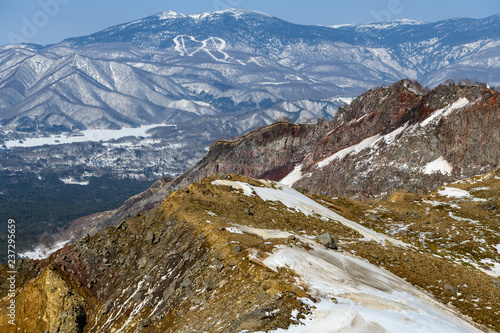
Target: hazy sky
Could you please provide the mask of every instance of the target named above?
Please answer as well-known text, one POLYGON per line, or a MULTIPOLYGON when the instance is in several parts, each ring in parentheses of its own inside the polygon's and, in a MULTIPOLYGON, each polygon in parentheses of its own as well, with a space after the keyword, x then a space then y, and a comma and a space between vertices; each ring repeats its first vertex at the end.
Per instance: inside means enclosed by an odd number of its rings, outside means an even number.
POLYGON ((294 23, 306 24, 329 25, 383 21, 404 18, 431 22, 460 16, 480 18, 500 13, 500 0, 306 0, 152 0, 0 0, 0 45, 16 41, 21 41, 42 44, 56 43, 65 38, 90 34, 110 26, 142 18, 168 9, 187 14, 224 9, 233 7, 258 10, 294 23))

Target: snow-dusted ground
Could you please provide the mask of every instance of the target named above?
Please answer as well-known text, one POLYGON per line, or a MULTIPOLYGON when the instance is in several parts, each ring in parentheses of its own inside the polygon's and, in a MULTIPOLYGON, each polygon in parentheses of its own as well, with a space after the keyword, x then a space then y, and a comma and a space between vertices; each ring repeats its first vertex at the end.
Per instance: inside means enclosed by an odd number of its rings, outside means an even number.
POLYGON ((469 198, 472 196, 471 195, 468 191, 456 188, 449 187, 445 187, 442 189, 438 190, 438 194, 444 196, 451 198, 469 198))
MULTIPOLYGON (((298 274, 297 286, 307 285, 310 294, 319 301, 315 303, 308 299, 302 300, 313 307, 312 314, 305 319, 300 320, 301 324, 277 332, 292 332, 296 333, 321 332, 420 332, 424 333, 433 332, 481 332, 463 319, 460 314, 436 301, 430 296, 395 275, 352 255, 325 249, 312 240, 299 235, 294 235, 312 247, 312 251, 297 247, 278 246, 273 254, 262 261, 265 265, 274 270, 285 266, 298 274)), ((368 239, 379 241, 388 240, 399 245, 408 246, 386 236, 365 228, 354 222, 346 219, 298 192, 282 184, 273 183, 271 187, 256 187, 243 182, 226 180, 215 180, 212 184, 230 186, 236 189, 241 189, 246 196, 256 195, 266 201, 279 201, 289 208, 308 215, 317 214, 324 218, 335 220, 358 231, 368 239)), ((287 238, 291 233, 275 230, 265 230, 235 225, 232 232, 246 232, 260 235, 263 239, 272 238, 287 238)), ((256 256, 250 256, 254 259, 259 260, 256 256)), ((500 252, 500 243, 497 247, 500 252)))
POLYGON ((84 181, 78 181, 71 177, 67 177, 69 178, 60 178, 60 179, 63 183, 68 184, 78 185, 85 186, 89 184, 89 182, 88 180, 84 181))
POLYGON ((60 242, 56 243, 51 247, 48 248, 44 246, 37 246, 36 248, 31 251, 29 251, 19 254, 19 257, 31 259, 38 260, 46 258, 52 253, 62 248, 67 244, 70 242, 68 241, 63 241, 65 242, 60 242))
POLYGON ((411 246, 400 241, 368 229, 353 221, 347 219, 323 206, 315 201, 287 186, 279 183, 277 188, 258 187, 250 185, 246 183, 226 180, 216 180, 211 183, 217 185, 230 185, 234 188, 243 190, 245 195, 257 195, 265 201, 278 201, 282 203, 287 207, 303 213, 306 215, 313 215, 317 214, 323 218, 340 222, 346 226, 358 232, 367 239, 379 242, 389 241, 394 244, 405 247, 411 246))
POLYGON ((94 141, 95 142, 104 141, 109 141, 114 139, 118 139, 129 136, 141 137, 148 137, 147 131, 153 128, 164 126, 170 126, 172 125, 157 124, 155 125, 148 125, 135 128, 123 128, 119 130, 88 130, 82 131, 80 136, 75 136, 53 135, 49 137, 39 138, 31 138, 25 139, 22 144, 17 140, 7 141, 5 144, 7 148, 18 147, 33 147, 45 145, 56 145, 70 143, 94 141))
POLYGON ((420 332, 425 333, 434 332, 481 332, 460 318, 457 313, 441 304, 400 278, 369 263, 351 256, 313 246, 313 252, 296 247, 291 248, 283 246, 262 262, 275 271, 281 267, 286 267, 295 271, 299 276, 297 283, 307 285, 319 302, 315 304, 306 299, 302 300, 315 307, 312 314, 302 321, 300 325, 295 325, 286 330, 279 329, 278 332, 290 332, 299 333, 313 332, 317 333, 344 332, 420 332))

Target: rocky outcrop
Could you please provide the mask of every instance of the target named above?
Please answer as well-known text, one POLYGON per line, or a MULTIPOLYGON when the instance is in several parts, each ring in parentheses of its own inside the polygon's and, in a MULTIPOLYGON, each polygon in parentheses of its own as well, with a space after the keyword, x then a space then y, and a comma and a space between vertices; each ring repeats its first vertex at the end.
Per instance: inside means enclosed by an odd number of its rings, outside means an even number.
MULTIPOLYGON (((74 281, 68 281, 60 274, 51 268, 40 271, 40 276, 25 285, 25 288, 16 295, 16 313, 15 328, 24 332, 49 332, 72 333, 80 333, 84 332, 84 328, 87 324, 87 303, 85 299, 74 285, 74 281)), ((6 323, 1 323, 2 328, 2 332, 8 332, 13 326, 6 323)))
POLYGON ((218 142, 214 144, 208 154, 193 168, 182 175, 158 193, 162 195, 167 191, 192 183, 218 171, 242 174, 258 178, 266 178, 279 181, 284 179, 296 188, 304 188, 312 193, 361 199, 380 199, 398 191, 421 193, 428 192, 443 184, 494 170, 498 166, 500 146, 500 130, 499 93, 485 85, 442 85, 428 92, 415 81, 403 80, 390 87, 383 87, 371 90, 357 98, 351 105, 340 109, 335 118, 330 121, 308 126, 278 123, 254 132, 235 142, 218 142), (286 178, 294 170, 294 176, 286 178))
POLYGON ((353 120, 346 120, 315 144, 302 166, 304 176, 292 185, 305 188, 314 193, 361 199, 377 199, 388 196, 397 191, 423 193, 431 191, 445 183, 492 171, 498 166, 500 146, 500 116, 498 98, 499 93, 484 85, 476 86, 445 85, 424 95, 412 87, 410 81, 402 81, 390 88, 381 96, 384 90, 369 92, 361 98, 364 103, 355 103, 342 112, 348 115, 352 114, 359 116, 353 120), (376 104, 381 99, 386 100, 387 104, 376 104), (377 105, 365 109, 363 105, 377 105))
MULTIPOLYGON (((407 291, 413 288, 407 282, 424 289, 444 304, 451 304, 478 323, 484 332, 488 328, 499 331, 498 299, 500 295, 495 274, 497 260, 499 191, 500 181, 497 172, 449 185, 446 190, 470 194, 462 199, 449 198, 438 190, 424 197, 402 193, 386 201, 368 203, 336 198, 304 195, 271 181, 259 181, 243 176, 226 174, 222 172, 171 193, 161 205, 98 232, 62 249, 41 261, 22 261, 18 267, 16 322, 20 332, 252 332, 272 331, 306 323, 323 316, 325 303, 338 306, 327 320, 340 321, 348 328, 356 328, 356 323, 342 320, 344 306, 368 306, 371 311, 391 311, 397 319, 401 314, 401 306, 366 294, 366 289, 389 294, 392 301, 395 290, 407 291), (387 279, 387 270, 405 279, 395 285, 395 275, 387 279), (369 239, 376 236, 388 240, 380 243, 369 239), (384 267, 385 271, 374 273, 375 265, 384 267), (355 256, 366 259, 353 266, 355 256), (465 258, 468 265, 459 264, 465 258), (312 275, 300 275, 311 270, 312 275), (359 287, 361 294, 353 293, 359 287), (339 283, 347 287, 338 289, 339 283)), ((0 288, 0 331, 10 332, 4 312, 9 301, 3 284, 0 288)), ((409 329, 418 323, 404 317, 402 324, 409 329)), ((460 319, 458 312, 441 307, 447 313, 460 319)), ((2 266, 0 278, 5 278, 7 271, 2 266)), ((423 303, 419 303, 418 313, 425 309, 423 303)))

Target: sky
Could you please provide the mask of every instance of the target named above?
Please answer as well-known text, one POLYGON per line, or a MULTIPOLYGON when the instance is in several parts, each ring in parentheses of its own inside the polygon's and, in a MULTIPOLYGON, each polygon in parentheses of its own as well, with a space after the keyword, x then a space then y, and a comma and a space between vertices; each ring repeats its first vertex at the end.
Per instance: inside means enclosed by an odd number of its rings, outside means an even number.
POLYGON ((0 0, 0 45, 22 42, 27 42, 45 45, 59 42, 66 38, 91 34, 113 25, 124 23, 149 16, 165 10, 169 10, 189 14, 232 8, 254 9, 297 24, 325 25, 329 26, 343 24, 376 22, 400 19, 409 19, 430 22, 457 17, 481 18, 500 13, 500 0, 319 0, 165 0, 0 0))

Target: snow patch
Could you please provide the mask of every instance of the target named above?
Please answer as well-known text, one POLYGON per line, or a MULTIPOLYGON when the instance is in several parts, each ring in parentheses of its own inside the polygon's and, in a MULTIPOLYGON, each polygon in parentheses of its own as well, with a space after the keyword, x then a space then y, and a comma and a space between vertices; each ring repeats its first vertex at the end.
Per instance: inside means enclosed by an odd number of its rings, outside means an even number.
POLYGON ((464 107, 471 102, 466 98, 460 98, 460 99, 453 103, 454 104, 449 105, 444 108, 434 111, 431 115, 420 124, 421 127, 425 127, 431 123, 435 123, 436 122, 440 119, 444 117, 446 117, 454 111, 464 107))
POLYGON ((317 168, 321 169, 322 168, 328 165, 337 159, 342 159, 346 156, 352 153, 357 153, 370 146, 379 140, 381 136, 379 135, 375 135, 364 140, 357 144, 341 150, 337 152, 329 157, 317 163, 317 168))
MULTIPOLYGON (((225 185, 243 189, 245 195, 251 195, 255 194, 265 201, 276 201, 280 202, 290 209, 295 210, 309 216, 316 215, 326 220, 333 220, 342 224, 356 231, 368 239, 383 243, 387 240, 396 245, 406 247, 411 246, 385 235, 373 231, 353 221, 347 219, 323 206, 315 201, 285 185, 280 185, 279 189, 264 187, 259 187, 240 182, 225 180, 217 180, 212 182, 213 185, 225 185)), ((261 180, 261 182, 266 183, 266 181, 261 180)))
POLYGON ((297 285, 306 283, 311 290, 311 294, 320 301, 315 303, 308 299, 302 300, 313 308, 313 314, 309 316, 298 325, 294 325, 285 330, 280 329, 276 332, 337 332, 341 331, 358 332, 380 331, 387 332, 446 332, 480 332, 471 325, 460 319, 454 311, 447 308, 402 279, 367 262, 344 254, 316 247, 311 251, 295 247, 290 248, 282 246, 262 262, 270 268, 276 270, 281 267, 286 267, 298 273, 297 285))
MULTIPOLYGON (((358 153, 367 148, 375 146, 376 143, 382 140, 388 145, 392 145, 396 142, 396 138, 408 128, 408 124, 406 124, 385 135, 378 134, 368 138, 364 140, 359 143, 341 150, 321 161, 316 164, 317 168, 321 169, 331 163, 337 159, 342 159, 350 154, 354 154, 358 153)), ((365 115, 353 121, 354 122, 358 122, 368 115, 365 115)))
POLYGON ((441 156, 439 158, 429 163, 425 166, 425 169, 424 174, 430 174, 438 172, 445 174, 451 175, 452 169, 453 171, 453 166, 449 163, 441 156))
POLYGON ((240 228, 234 227, 226 227, 225 229, 230 232, 232 233, 239 234, 243 234, 242 230, 238 229, 240 228))
POLYGON ((471 197, 470 193, 466 191, 461 189, 448 187, 444 187, 443 189, 438 190, 438 194, 442 196, 445 196, 451 198, 467 198, 471 197))
POLYGON ((302 171, 302 166, 303 165, 299 164, 295 166, 295 167, 291 172, 280 181, 280 183, 290 187, 292 187, 294 183, 295 183, 300 180, 303 176, 302 171))
POLYGON ((278 230, 268 229, 262 229, 245 226, 238 226, 238 227, 241 231, 257 235, 264 239, 282 239, 287 238, 292 235, 291 233, 278 230))
POLYGON ((249 196, 254 195, 253 187, 246 183, 236 181, 218 180, 214 180, 211 184, 216 185, 231 186, 236 189, 240 189, 244 191, 244 195, 249 196))

